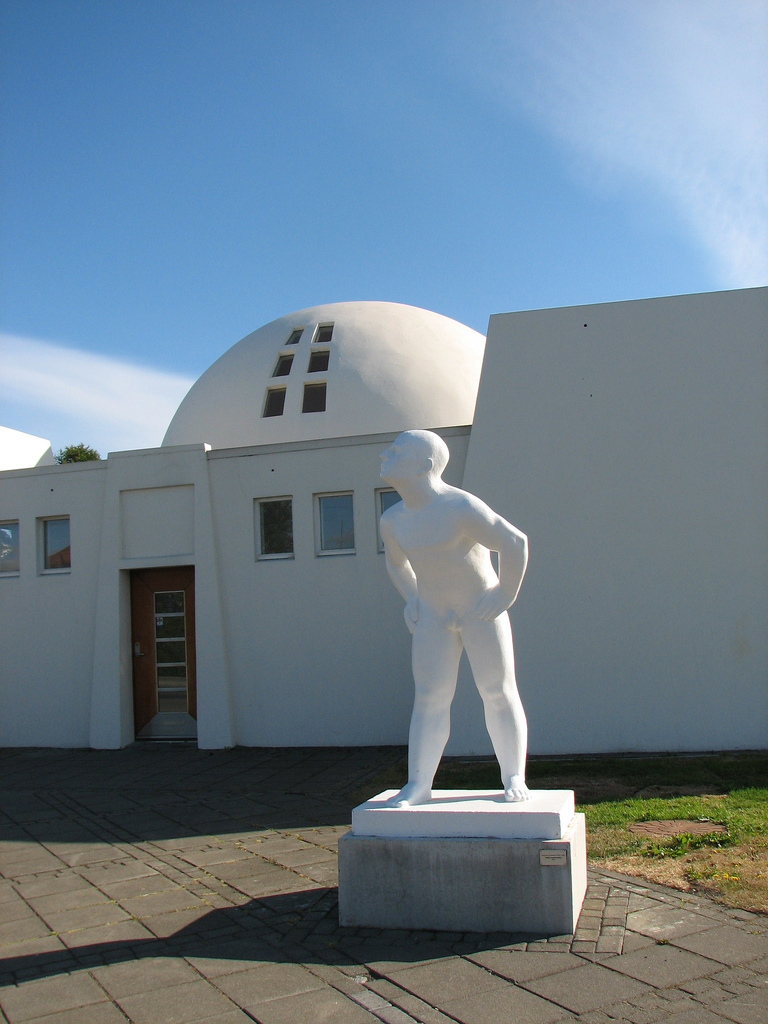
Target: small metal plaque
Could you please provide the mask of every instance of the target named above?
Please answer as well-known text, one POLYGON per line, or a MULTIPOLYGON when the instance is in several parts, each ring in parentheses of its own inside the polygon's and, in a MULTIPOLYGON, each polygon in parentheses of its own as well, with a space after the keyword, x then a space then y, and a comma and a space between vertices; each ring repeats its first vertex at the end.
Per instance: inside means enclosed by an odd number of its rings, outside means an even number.
POLYGON ((567 863, 567 849, 562 849, 558 850, 540 850, 540 866, 565 866, 567 863))

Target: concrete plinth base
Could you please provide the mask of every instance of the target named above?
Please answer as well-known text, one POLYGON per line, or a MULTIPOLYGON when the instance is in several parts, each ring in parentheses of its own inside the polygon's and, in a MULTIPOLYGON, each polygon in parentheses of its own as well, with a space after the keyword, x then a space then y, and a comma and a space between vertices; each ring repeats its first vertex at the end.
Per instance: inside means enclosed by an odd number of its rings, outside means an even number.
MULTIPOLYGON (((573 933, 586 891, 586 850, 584 814, 574 814, 557 839, 526 838, 359 835, 352 831, 339 840, 339 912, 341 925, 455 931, 507 931, 549 935, 573 933)), ((512 815, 516 805, 508 805, 512 815)))

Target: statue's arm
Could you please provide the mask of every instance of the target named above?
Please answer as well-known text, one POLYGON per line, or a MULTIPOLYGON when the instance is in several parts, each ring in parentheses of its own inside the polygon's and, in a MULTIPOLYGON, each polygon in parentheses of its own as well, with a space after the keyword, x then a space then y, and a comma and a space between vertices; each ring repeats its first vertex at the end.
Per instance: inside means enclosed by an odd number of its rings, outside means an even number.
POLYGON ((407 557, 395 540, 389 525, 383 516, 380 522, 380 529, 385 551, 385 561, 388 574, 395 587, 406 603, 404 614, 409 631, 413 633, 419 616, 418 607, 418 589, 417 578, 407 557))
POLYGON ((492 510, 477 498, 471 497, 468 510, 468 531, 474 541, 493 551, 497 551, 499 556, 499 582, 482 597, 478 605, 478 616, 486 621, 494 619, 513 604, 518 595, 528 563, 528 541, 527 536, 492 510))

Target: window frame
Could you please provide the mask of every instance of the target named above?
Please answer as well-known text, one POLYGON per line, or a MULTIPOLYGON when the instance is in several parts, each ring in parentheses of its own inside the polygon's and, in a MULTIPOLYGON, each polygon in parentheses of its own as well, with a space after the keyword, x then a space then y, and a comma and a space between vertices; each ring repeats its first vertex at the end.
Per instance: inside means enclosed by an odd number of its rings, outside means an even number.
POLYGON ((289 376, 292 369, 295 358, 295 352, 280 352, 278 356, 270 379, 280 379, 289 376), (288 369, 283 373, 277 373, 281 365, 286 359, 288 362, 288 369))
POLYGON ((302 415, 310 415, 322 413, 327 411, 327 380, 318 381, 314 380, 304 381, 302 397, 302 407, 301 409, 302 415), (306 397, 308 391, 318 391, 323 388, 323 395, 324 403, 322 409, 305 409, 306 397))
POLYGON ((71 518, 69 514, 40 517, 37 518, 38 527, 37 536, 38 552, 38 575, 60 575, 72 573, 71 536, 71 518), (69 523, 69 535, 70 565, 65 567, 46 567, 47 551, 47 524, 56 521, 65 521, 69 523))
POLYGON ((9 570, 0 568, 0 577, 9 578, 18 577, 20 573, 21 560, 20 556, 21 552, 20 547, 20 520, 9 518, 0 520, 0 528, 16 526, 16 548, 18 568, 9 570))
POLYGON ((294 346, 299 344, 304 331, 307 325, 293 329, 289 335, 285 343, 286 346, 294 346))
POLYGON ((316 324, 311 343, 312 345, 319 344, 323 344, 328 345, 332 343, 333 339, 333 334, 335 326, 335 322, 324 322, 316 324), (326 339, 321 339, 320 336, 321 331, 330 329, 331 335, 326 339))
POLYGON ((313 510, 315 533, 315 557, 332 557, 356 554, 354 489, 321 492, 313 494, 313 510), (322 507, 322 500, 328 498, 350 496, 352 504, 352 524, 353 546, 349 548, 323 548, 322 507))
POLYGON ((262 418, 276 418, 284 415, 287 386, 272 387, 268 386, 266 392, 262 409, 262 418), (282 406, 279 413, 268 413, 267 410, 271 393, 282 393, 283 397, 282 406))
POLYGON ((382 504, 383 495, 391 493, 398 494, 398 500, 403 501, 394 487, 382 487, 375 490, 376 525, 377 543, 377 549, 378 553, 384 553, 385 549, 380 529, 380 521, 384 511, 382 504))
POLYGON ((295 558, 295 544, 293 507, 294 495, 272 495, 259 497, 254 499, 254 541, 255 559, 258 563, 262 561, 291 560, 295 558), (291 504, 291 534, 292 548, 291 552, 267 553, 263 552, 263 541, 261 507, 265 503, 289 500, 291 504))
POLYGON ((316 348, 310 350, 309 357, 307 364, 307 374, 327 373, 329 368, 331 350, 328 348, 316 348), (312 368, 312 362, 318 357, 326 356, 325 366, 315 369, 312 368))

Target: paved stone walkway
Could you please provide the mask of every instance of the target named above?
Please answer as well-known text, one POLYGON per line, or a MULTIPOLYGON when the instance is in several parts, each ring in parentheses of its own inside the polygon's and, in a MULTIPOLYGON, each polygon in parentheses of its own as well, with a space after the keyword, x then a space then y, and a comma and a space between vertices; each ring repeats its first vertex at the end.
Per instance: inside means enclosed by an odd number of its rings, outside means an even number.
POLYGON ((602 871, 591 871, 587 898, 575 936, 492 935, 345 929, 338 926, 336 890, 336 842, 348 826, 352 803, 370 795, 370 779, 403 754, 402 748, 200 751, 189 745, 145 744, 117 752, 0 750, 0 1021, 54 1024, 170 1024, 258 1022, 262 1024, 412 1024, 536 1024, 572 1020, 589 1024, 628 1021, 638 1024, 765 1024, 768 1019, 768 918, 718 907, 708 901, 602 871))

